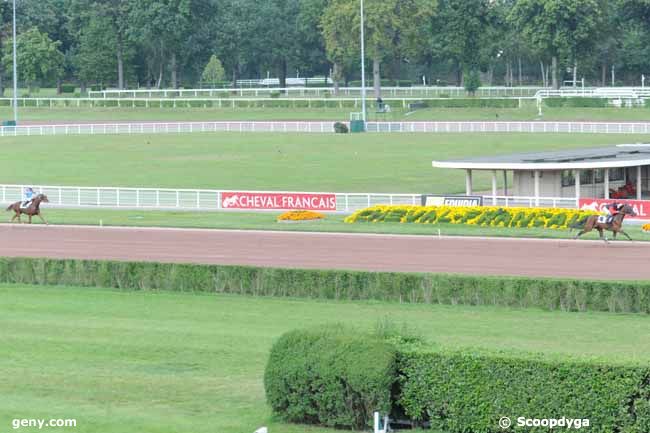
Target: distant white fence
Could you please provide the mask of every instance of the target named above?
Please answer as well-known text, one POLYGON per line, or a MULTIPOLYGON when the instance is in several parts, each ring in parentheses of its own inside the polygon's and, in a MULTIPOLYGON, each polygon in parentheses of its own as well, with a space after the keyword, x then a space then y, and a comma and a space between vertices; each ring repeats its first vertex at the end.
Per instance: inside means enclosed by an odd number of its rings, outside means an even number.
MULTIPOLYGON (((46 206, 62 208, 93 208, 118 209, 208 211, 231 210, 223 207, 222 195, 226 193, 255 194, 271 193, 276 194, 334 194, 336 198, 336 212, 349 213, 375 205, 420 205, 422 196, 418 194, 342 193, 303 193, 271 191, 241 191, 185 189, 102 187, 53 186, 32 186, 36 192, 46 194, 50 202, 46 206)), ((563 198, 500 196, 485 195, 483 197, 485 206, 527 207, 578 208, 578 203, 575 198, 563 198)), ((23 185, 0 185, 0 203, 7 204, 22 200, 23 185)))
MULTIPOLYGON (((9 126, 0 126, 0 137, 11 136, 73 135, 136 134, 198 133, 207 132, 265 132, 308 133, 334 133, 334 121, 223 121, 219 122, 119 123, 41 125, 9 126)), ((563 133, 646 134, 650 134, 650 122, 497 122, 464 122, 367 122, 367 132, 397 133, 563 133)))
MULTIPOLYGON (((222 205, 222 194, 234 192, 243 193, 266 193, 262 191, 240 191, 184 189, 142 188, 54 186, 53 186, 32 186, 36 192, 46 194, 50 202, 46 206, 65 208, 95 208, 118 209, 167 210, 185 210, 208 211, 227 210, 222 205)), ((417 194, 343 193, 335 193, 336 199, 336 212, 348 213, 371 206, 393 204, 412 205, 421 203, 421 195, 417 194)), ((23 185, 0 185, 0 202, 6 204, 22 200, 23 185)), ((324 194, 322 193, 303 193, 307 194, 324 194)), ((282 193, 277 190, 271 193, 282 193)), ((303 194, 301 193, 285 193, 289 194, 303 194)))

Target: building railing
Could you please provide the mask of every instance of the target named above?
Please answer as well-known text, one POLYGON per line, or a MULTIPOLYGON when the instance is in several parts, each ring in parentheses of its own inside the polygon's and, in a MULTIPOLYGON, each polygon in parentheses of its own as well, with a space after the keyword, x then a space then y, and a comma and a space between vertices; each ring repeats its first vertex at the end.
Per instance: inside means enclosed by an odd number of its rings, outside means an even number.
MULTIPOLYGON (((154 122, 134 123, 103 123, 11 126, 0 126, 0 137, 10 136, 73 135, 128 134, 148 134, 224 132, 267 132, 290 133, 334 133, 334 121, 220 121, 218 122, 174 122, 158 123, 154 122)), ((545 133, 640 134, 650 134, 650 122, 467 122, 367 122, 367 132, 394 133, 545 133)))
MULTIPOLYGON (((43 207, 158 210, 214 211, 229 210, 223 206, 222 193, 257 194, 271 193, 276 194, 334 194, 336 198, 336 212, 349 213, 375 205, 420 205, 422 196, 418 194, 364 193, 312 193, 271 191, 238 191, 194 189, 147 188, 99 187, 65 186, 38 185, 33 187, 36 192, 46 194, 50 202, 43 207)), ((484 206, 525 207, 578 208, 578 202, 576 198, 515 196, 491 195, 483 195, 484 206)), ((23 185, 0 184, 0 203, 7 204, 22 200, 23 185)))

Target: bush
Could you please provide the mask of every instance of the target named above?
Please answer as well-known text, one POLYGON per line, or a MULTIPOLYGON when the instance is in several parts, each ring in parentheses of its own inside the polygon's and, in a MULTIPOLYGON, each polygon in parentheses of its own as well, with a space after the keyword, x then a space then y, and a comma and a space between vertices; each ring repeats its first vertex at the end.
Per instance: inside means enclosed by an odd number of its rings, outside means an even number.
MULTIPOLYGON (((381 79, 381 87, 410 87, 413 85, 413 81, 409 80, 403 80, 381 79)), ((355 81, 349 81, 349 87, 361 87, 361 83, 360 79, 355 81)), ((373 81, 374 80, 370 79, 366 81, 366 87, 373 87, 373 81)))
POLYGON ((61 93, 69 94, 74 93, 76 88, 74 84, 62 84, 61 87, 61 93))
POLYGON ((322 270, 283 269, 212 265, 185 265, 181 264, 17 258, 0 258, 0 283, 18 283, 116 288, 126 290, 166 290, 322 299, 347 300, 372 300, 413 303, 467 305, 489 305, 569 311, 601 311, 635 313, 650 313, 650 281, 601 281, 512 277, 490 277, 440 274, 424 274, 322 270), (74 274, 61 273, 61 269, 75 268, 74 274))
MULTIPOLYGON (((589 419, 589 431, 601 433, 621 432, 638 433, 650 431, 650 368, 644 367, 610 365, 600 362, 562 358, 544 359, 535 355, 449 351, 424 352, 415 350, 399 353, 398 360, 401 392, 396 403, 400 405, 410 419, 421 422, 428 421, 432 429, 452 433, 501 431, 497 424, 501 416, 507 416, 516 423, 516 417, 589 419)), ((540 428, 527 431, 549 431, 540 428)))
POLYGON ((324 329, 293 331, 285 334, 273 345, 264 376, 264 382, 267 400, 275 414, 290 422, 325 425, 329 427, 363 429, 371 425, 374 411, 390 412, 392 386, 396 379, 396 351, 392 345, 377 338, 338 326, 331 326, 324 329))
POLYGON ((465 90, 471 95, 474 95, 476 91, 480 88, 481 84, 480 77, 478 71, 471 71, 466 73, 464 83, 465 90))
POLYGON ((550 108, 607 108, 609 100, 605 98, 569 97, 571 98, 548 98, 544 99, 545 105, 550 108))
POLYGON ((341 122, 336 122, 334 125, 334 129, 335 133, 348 133, 349 131, 349 129, 347 125, 341 122))
POLYGON ((517 99, 496 98, 485 99, 473 98, 449 98, 449 96, 445 94, 438 95, 442 99, 431 99, 421 100, 422 103, 431 108, 517 108, 519 107, 517 99))
POLYGON ((279 91, 273 91, 270 93, 270 97, 273 98, 279 98, 281 96, 281 92, 279 91))

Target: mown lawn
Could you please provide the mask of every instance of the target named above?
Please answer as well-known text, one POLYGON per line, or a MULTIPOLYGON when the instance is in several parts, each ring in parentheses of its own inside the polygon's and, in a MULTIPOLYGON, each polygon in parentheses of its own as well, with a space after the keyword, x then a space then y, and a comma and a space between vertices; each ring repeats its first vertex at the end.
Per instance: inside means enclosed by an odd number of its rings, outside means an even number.
MULTIPOLYGON (((147 227, 161 227, 260 230, 303 231, 396 234, 434 236, 490 236, 568 239, 575 235, 576 231, 529 228, 482 227, 447 223, 431 224, 368 223, 362 222, 351 224, 343 222, 345 215, 327 215, 326 219, 321 221, 293 223, 280 223, 276 221, 278 213, 228 212, 187 212, 115 210, 99 210, 75 209, 71 210, 47 209, 44 214, 50 224, 124 226, 147 227)), ((650 241, 650 235, 641 231, 641 224, 627 223, 624 228, 633 239, 639 241, 650 241)), ((598 239, 597 231, 582 235, 581 239, 598 239)), ((41 224, 37 217, 33 223, 41 224)))
MULTIPOLYGON (((650 135, 509 134, 338 134, 196 133, 198 134, 18 137, 5 137, 1 139, 3 151, 0 155, 0 183, 48 185, 111 186, 308 191, 424 193, 444 193, 463 192, 465 183, 463 170, 433 169, 430 161, 464 157, 650 141, 650 135)), ((477 172, 474 179, 476 192, 490 189, 490 174, 477 172)))
MULTIPOLYGON (((273 433, 326 432, 330 430, 287 425, 273 419, 264 399, 262 376, 270 345, 284 332, 294 328, 319 325, 335 321, 370 329, 381 319, 387 318, 396 323, 406 323, 430 343, 458 347, 477 346, 483 348, 543 352, 548 354, 606 358, 615 362, 650 363, 650 322, 646 316, 599 313, 566 313, 496 308, 390 304, 375 302, 337 302, 170 293, 120 292, 114 290, 0 285, 0 345, 3 349, 0 366, 0 424, 2 431, 10 431, 12 418, 76 418, 75 432, 121 433, 125 431, 152 432, 207 432, 232 433, 251 432, 261 425, 268 425, 273 433)), ((22 432, 34 432, 39 430, 23 428, 22 432)), ((47 429, 57 433, 63 429, 47 429)))

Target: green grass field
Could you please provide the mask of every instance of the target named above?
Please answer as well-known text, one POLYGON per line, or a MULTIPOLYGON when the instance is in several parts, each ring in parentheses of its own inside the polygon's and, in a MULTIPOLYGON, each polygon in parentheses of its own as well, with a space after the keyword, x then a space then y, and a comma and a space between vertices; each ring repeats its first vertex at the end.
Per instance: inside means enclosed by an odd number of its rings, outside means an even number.
MULTIPOLYGON (((650 135, 522 134, 339 134, 196 133, 198 134, 146 135, 14 137, 2 137, 3 151, 0 155, 0 183, 102 186, 192 188, 347 192, 448 193, 464 191, 464 171, 431 168, 431 160, 485 155, 650 141, 650 135)), ((490 174, 478 172, 475 177, 475 191, 490 189, 490 174)))
MULTIPOLYGON (((22 121, 60 122, 91 121, 204 121, 239 120, 348 120, 351 111, 360 111, 360 108, 347 108, 343 109, 329 108, 296 109, 282 108, 246 108, 210 109, 194 108, 190 109, 180 108, 147 109, 107 108, 20 108, 18 117, 22 121)), ((526 105, 519 109, 504 109, 482 108, 461 109, 449 108, 424 109, 411 112, 407 109, 395 108, 391 113, 378 114, 371 110, 367 113, 370 121, 504 121, 508 120, 519 121, 650 121, 650 108, 544 108, 541 118, 533 105, 526 105)), ((0 119, 13 119, 13 111, 8 107, 0 107, 0 119)))
MULTIPOLYGON (((333 430, 287 425, 271 418, 263 393, 262 374, 272 342, 287 330, 337 321, 370 330, 381 319, 389 318, 396 323, 406 323, 430 343, 450 346, 543 352, 550 356, 563 354, 578 357, 599 357, 622 363, 650 363, 650 323, 646 316, 599 313, 564 313, 495 308, 404 305, 373 302, 325 302, 216 295, 128 292, 77 288, 4 286, 0 287, 0 345, 3 349, 0 366, 0 431, 10 431, 13 418, 76 418, 75 432, 121 433, 125 431, 152 432, 206 432, 233 433, 250 432, 262 425, 268 425, 272 433, 329 432, 333 430)), ((23 428, 24 433, 39 430, 23 428)), ((47 429, 56 433, 64 429, 47 429)))
MULTIPOLYGON (((568 239, 577 232, 565 230, 554 230, 535 228, 510 228, 482 227, 444 223, 438 224, 362 223, 349 224, 343 222, 344 215, 329 215, 323 221, 292 223, 280 223, 276 221, 277 213, 219 212, 132 211, 128 210, 71 210, 47 209, 43 213, 51 224, 79 225, 131 226, 136 227, 167 227, 221 229, 265 230, 319 232, 394 234, 436 236, 482 236, 545 238, 568 239)), ((650 241, 650 235, 642 232, 640 224, 626 223, 625 230, 635 241, 650 241)), ((583 235, 582 239, 598 239, 597 231, 583 235)), ((33 223, 41 224, 37 217, 33 223)), ((8 216, 2 223, 8 221, 8 216)))

